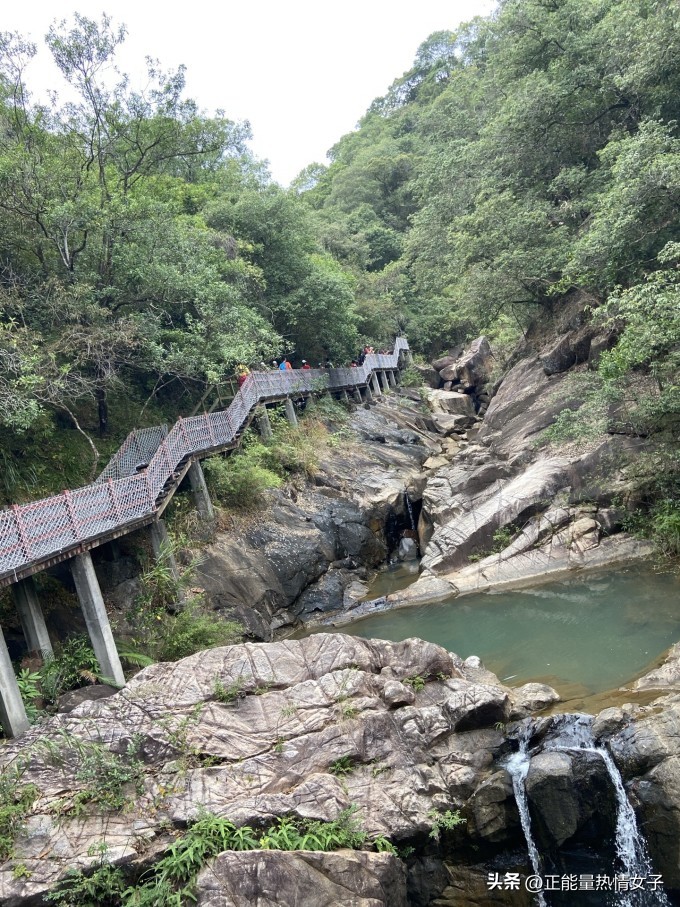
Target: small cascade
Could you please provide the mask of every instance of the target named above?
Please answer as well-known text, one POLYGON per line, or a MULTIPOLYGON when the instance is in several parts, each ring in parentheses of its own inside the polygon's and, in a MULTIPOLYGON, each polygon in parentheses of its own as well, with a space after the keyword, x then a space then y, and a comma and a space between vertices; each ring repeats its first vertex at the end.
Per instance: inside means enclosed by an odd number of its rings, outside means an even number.
MULTIPOLYGON (((538 850, 532 835, 528 801, 525 788, 525 779, 528 773, 531 759, 528 750, 532 727, 531 721, 527 721, 520 734, 518 751, 514 753, 504 762, 504 766, 510 775, 512 780, 514 794, 518 809, 522 828, 524 833, 533 874, 537 876, 541 875, 541 865, 538 850)), ((539 890, 536 894, 536 900, 539 907, 547 907, 545 896, 539 890)))
MULTIPOLYGON (((596 754, 603 762, 615 792, 617 813, 615 836, 615 849, 619 864, 616 871, 620 877, 646 879, 655 874, 648 852, 645 840, 638 827, 635 813, 626 793, 622 777, 608 750, 597 745, 592 735, 592 715, 564 715, 557 723, 540 746, 541 752, 560 751, 582 751, 596 754)), ((529 746, 533 728, 532 720, 528 720, 521 726, 518 737, 519 749, 504 762, 504 766, 511 776, 515 796, 533 873, 540 876, 541 860, 531 830, 529 810, 525 784, 531 761, 529 746)), ((621 893, 618 900, 612 902, 624 907, 669 907, 669 902, 664 892, 660 890, 642 889, 621 893)), ((547 907, 547 902, 543 893, 539 891, 536 895, 538 907, 547 907)))
MULTIPOLYGON (((638 827, 635 813, 626 793, 622 777, 611 755, 605 748, 597 746, 592 736, 592 717, 587 715, 575 715, 573 721, 565 722, 544 749, 549 750, 580 750, 596 754, 602 759, 615 791, 617 810, 615 841, 616 854, 620 862, 620 874, 626 877, 648 878, 655 873, 649 856, 645 840, 638 827)), ((669 901, 663 891, 638 890, 623 895, 620 904, 624 907, 668 907, 669 901)))
POLYGON ((411 530, 416 531, 416 523, 414 518, 414 514, 412 504, 408 492, 405 491, 404 494, 405 502, 410 521, 410 526, 411 530))

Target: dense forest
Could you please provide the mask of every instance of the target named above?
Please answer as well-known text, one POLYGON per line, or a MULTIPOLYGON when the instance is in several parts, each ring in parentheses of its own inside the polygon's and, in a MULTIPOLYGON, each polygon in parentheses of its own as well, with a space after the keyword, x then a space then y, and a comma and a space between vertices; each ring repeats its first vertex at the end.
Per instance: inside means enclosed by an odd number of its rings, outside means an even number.
POLYGON ((238 363, 257 364, 278 355, 347 361, 364 341, 383 347, 401 330, 425 357, 484 332, 506 354, 536 324, 579 295, 588 300, 593 317, 616 324, 621 338, 589 382, 599 405, 642 374, 651 388, 639 413, 638 431, 676 437, 680 418, 680 219, 680 18, 673 0, 501 0, 494 16, 430 36, 418 49, 413 66, 365 114, 356 128, 329 151, 329 165, 311 164, 285 190, 247 150, 248 125, 205 114, 184 95, 184 71, 166 73, 150 61, 148 85, 138 90, 113 67, 125 29, 79 16, 50 30, 45 42, 74 93, 70 100, 36 104, 30 93, 30 61, 36 49, 17 35, 0 35, 0 463, 5 501, 25 499, 86 479, 131 428, 190 412, 207 394, 225 383, 238 363))

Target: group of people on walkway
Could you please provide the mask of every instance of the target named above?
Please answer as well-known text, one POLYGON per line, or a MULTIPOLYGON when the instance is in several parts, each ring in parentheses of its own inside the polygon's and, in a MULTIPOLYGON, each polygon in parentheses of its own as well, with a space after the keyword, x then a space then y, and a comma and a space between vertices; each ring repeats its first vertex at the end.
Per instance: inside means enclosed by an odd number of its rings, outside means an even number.
MULTIPOLYGON (((273 359, 269 368, 264 362, 260 362, 258 366, 258 371, 267 371, 271 369, 282 371, 291 370, 294 368, 287 355, 280 360, 273 359)), ((364 364, 366 356, 375 353, 373 346, 367 345, 362 348, 357 356, 348 363, 348 367, 358 367, 364 364)), ((235 374, 238 387, 241 388, 251 373, 250 368, 244 364, 240 364, 236 367, 235 374)), ((325 362, 319 362, 316 367, 320 369, 331 369, 335 367, 329 356, 325 362)), ((306 359, 301 359, 300 370, 310 370, 312 367, 306 359)), ((379 350, 380 353, 389 354, 390 350, 379 350)))

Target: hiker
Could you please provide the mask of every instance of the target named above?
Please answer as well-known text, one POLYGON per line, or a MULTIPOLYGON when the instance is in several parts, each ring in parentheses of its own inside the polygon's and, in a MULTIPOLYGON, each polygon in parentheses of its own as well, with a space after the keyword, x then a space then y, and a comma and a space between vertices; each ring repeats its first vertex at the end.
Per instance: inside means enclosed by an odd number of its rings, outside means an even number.
POLYGON ((250 374, 250 369, 246 365, 240 364, 237 368, 237 384, 239 389, 241 388, 247 379, 250 374))
POLYGON ((303 359, 302 362, 301 366, 302 370, 307 370, 311 369, 311 367, 307 361, 308 360, 303 359))

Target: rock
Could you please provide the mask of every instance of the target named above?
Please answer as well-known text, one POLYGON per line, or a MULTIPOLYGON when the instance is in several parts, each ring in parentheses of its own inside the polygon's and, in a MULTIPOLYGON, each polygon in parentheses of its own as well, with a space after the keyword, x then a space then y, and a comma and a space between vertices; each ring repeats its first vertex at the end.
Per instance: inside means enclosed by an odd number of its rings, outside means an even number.
POLYGON ((507 872, 516 873, 521 877, 531 873, 531 868, 514 853, 505 852, 500 859, 471 865, 458 860, 444 863, 448 876, 448 884, 437 898, 428 903, 428 907, 482 907, 532 907, 536 904, 535 895, 525 890, 523 884, 517 889, 511 889, 501 886, 489 889, 489 874, 496 871, 502 880, 507 872))
POLYGON ((119 692, 117 688, 104 683, 101 684, 94 684, 64 693, 58 699, 58 712, 66 714, 70 712, 84 702, 91 701, 95 701, 106 698, 119 692))
POLYGON ((566 374, 556 375, 552 378, 547 377, 539 360, 533 357, 522 360, 505 375, 487 410, 480 438, 490 438, 493 451, 500 456, 510 458, 523 454, 534 458, 536 454, 532 443, 542 430, 550 426, 561 411, 568 408, 578 409, 582 402, 582 394, 568 383, 566 374))
POLYGON ((433 388, 439 387, 441 378, 439 374, 431 365, 422 365, 414 364, 412 367, 419 373, 424 383, 433 388))
POLYGON ((315 852, 281 852, 266 850, 260 851, 222 853, 200 872, 195 889, 197 907, 272 907, 320 907, 327 904, 336 907, 407 907, 405 866, 399 858, 391 854, 343 850, 331 853, 315 852))
POLYGON ((607 351, 615 345, 618 339, 619 333, 617 330, 609 330, 595 335, 591 340, 588 356, 588 367, 594 371, 598 368, 603 352, 607 351))
POLYGON ((433 412, 442 412, 457 415, 465 415, 471 417, 475 417, 475 411, 472 399, 469 395, 445 390, 434 390, 427 393, 427 398, 428 405, 433 412))
POLYGON ((537 683, 528 683, 512 690, 511 695, 512 709, 510 715, 511 720, 521 719, 535 712, 540 711, 560 700, 559 694, 551 687, 545 684, 537 683))
POLYGON ((495 773, 478 787, 468 803, 466 812, 470 826, 470 833, 491 842, 507 842, 518 830, 520 820, 514 796, 512 781, 507 771, 504 769, 495 773))
POLYGON ((415 701, 415 695, 412 689, 398 681, 394 680, 388 680, 385 684, 382 694, 383 701, 390 707, 397 707, 403 705, 412 705, 415 701))
POLYGON ((594 740, 599 741, 609 738, 623 729, 630 721, 630 715, 621 708, 616 707, 612 707, 603 710, 595 717, 592 729, 594 740))
MULTIPOLYGON (((458 367, 455 363, 443 368, 440 372, 440 378, 446 383, 450 384, 451 386, 459 383, 458 367)), ((446 389, 450 389, 450 387, 446 389)))
POLYGON ((543 459, 531 465, 518 476, 505 482, 498 483, 489 495, 487 488, 474 502, 470 509, 435 530, 423 557, 423 565, 428 569, 439 573, 466 565, 469 554, 489 546, 494 532, 513 521, 539 502, 551 498, 566 482, 568 462, 565 458, 543 459))
POLYGON ((431 364, 434 369, 439 372, 455 363, 458 357, 457 355, 448 355, 435 360, 431 364))
POLYGON ((560 847, 575 836, 597 812, 601 816, 615 813, 611 785, 602 759, 595 753, 575 750, 571 752, 542 752, 532 758, 525 782, 525 786, 532 816, 532 826, 539 841, 547 848, 560 847))
POLYGON ((547 376, 566 371, 576 364, 588 361, 594 329, 591 325, 586 325, 576 330, 563 335, 540 352, 539 357, 547 376))
MULTIPOLYGON (((357 805, 357 817, 370 835, 383 834, 399 839, 427 836, 433 825, 432 810, 460 809, 481 783, 495 771, 493 759, 504 743, 496 724, 505 720, 509 710, 508 691, 499 685, 466 679, 463 662, 437 645, 414 639, 394 643, 321 632, 304 639, 265 644, 245 644, 208 650, 175 663, 151 665, 135 676, 123 690, 103 700, 83 702, 68 714, 56 715, 0 747, 0 771, 27 758, 22 783, 35 784, 37 793, 24 833, 15 841, 15 860, 30 867, 30 878, 14 877, 12 861, 0 867, 0 903, 37 902, 69 868, 96 864, 95 848, 106 843, 108 856, 118 864, 146 865, 169 844, 168 828, 180 830, 203 810, 228 818, 236 824, 262 825, 284 815, 331 821, 352 804, 357 805), (90 782, 78 772, 82 747, 126 759, 132 741, 143 764, 139 793, 130 788, 124 809, 112 813, 93 797, 85 815, 54 814, 54 803, 90 791, 90 782), (340 780, 332 769, 342 759, 352 767, 340 780), (61 757, 53 759, 50 748, 36 743, 51 740, 57 742, 61 757), (226 699, 216 694, 217 685, 238 694, 226 699)), ((200 897, 218 897, 231 874, 225 870, 224 880, 200 897)), ((357 856, 377 866, 372 853, 357 856)), ((230 897, 240 890, 225 888, 230 897)))
POLYGON ((398 558, 402 561, 410 561, 418 559, 418 546, 415 540, 410 538, 402 538, 399 543, 398 552, 398 558))
POLYGON ((449 435, 463 429, 472 422, 469 416, 459 415, 453 415, 437 412, 432 414, 432 421, 435 427, 436 431, 443 435, 449 435))
POLYGON ((481 389, 488 380, 493 361, 493 356, 487 338, 482 336, 472 342, 465 353, 461 356, 457 363, 459 379, 466 390, 481 389))
POLYGON ((652 670, 634 682, 632 688, 637 691, 658 689, 667 691, 680 690, 680 643, 676 643, 670 649, 662 665, 652 670))

